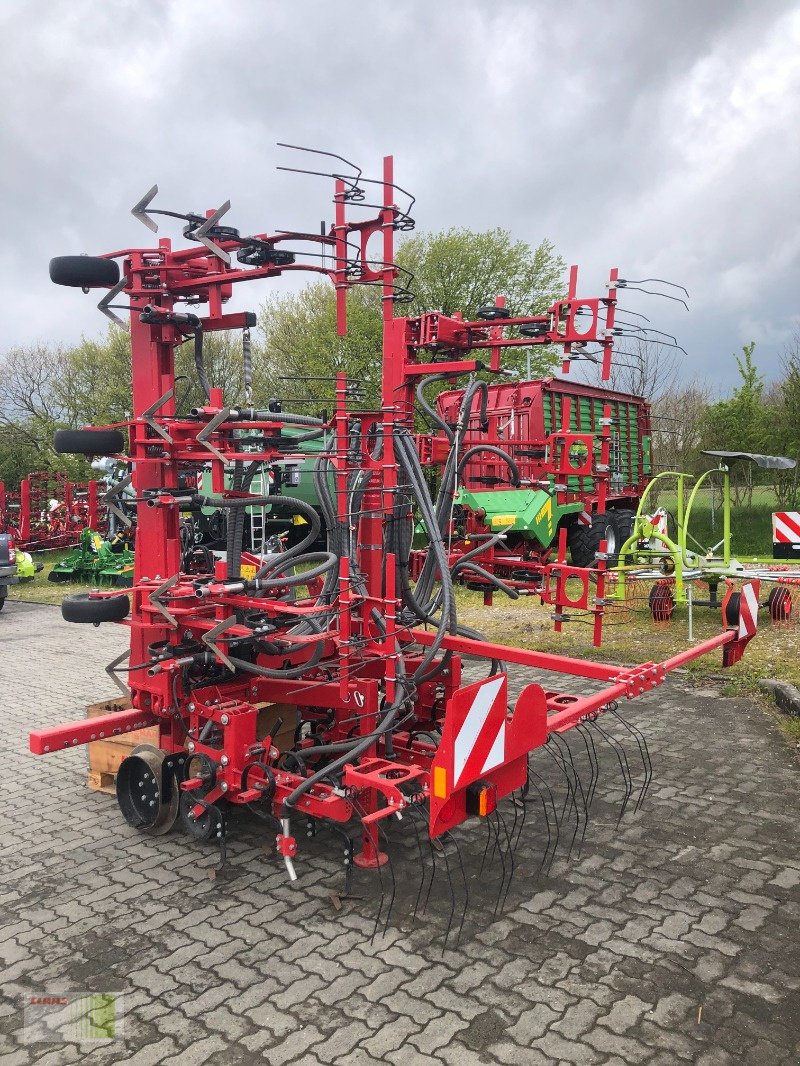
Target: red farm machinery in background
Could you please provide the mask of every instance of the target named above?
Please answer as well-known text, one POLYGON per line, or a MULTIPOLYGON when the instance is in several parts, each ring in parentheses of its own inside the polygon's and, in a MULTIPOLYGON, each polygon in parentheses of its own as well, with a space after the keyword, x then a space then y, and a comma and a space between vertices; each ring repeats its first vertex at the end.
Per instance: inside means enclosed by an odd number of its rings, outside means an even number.
POLYGON ((34 552, 70 547, 78 543, 83 529, 87 526, 97 530, 100 519, 98 500, 98 487, 96 482, 76 483, 69 481, 63 473, 48 471, 36 471, 21 480, 19 492, 8 492, 0 481, 0 532, 10 534, 16 547, 23 551, 34 552))
MULTIPOLYGON (((540 595, 551 603, 560 598, 552 589, 566 576, 566 545, 575 571, 599 570, 614 562, 620 545, 630 536, 639 500, 651 477, 651 429, 649 405, 643 398, 574 382, 550 378, 489 384, 480 406, 469 415, 458 467, 446 540, 450 564, 470 587, 482 590, 489 604, 495 590, 540 595), (480 565, 469 566, 477 544, 482 542, 480 565)), ((422 462, 442 471, 448 462, 464 394, 462 389, 440 392, 434 407, 425 404, 426 415, 437 433, 419 437, 422 462)), ((426 555, 422 546, 412 554, 414 572, 418 574, 426 555)), ((584 608, 602 595, 578 597, 584 608)), ((425 529, 418 528, 418 542, 424 547, 425 529)), ((583 573, 582 584, 587 591, 590 574, 583 573)))
MULTIPOLYGON (((297 822, 344 837, 347 864, 377 868, 387 861, 386 820, 422 821, 444 848, 458 847, 451 831, 471 817, 497 818, 500 801, 523 803, 530 783, 529 759, 537 750, 555 751, 570 730, 585 731, 624 700, 660 685, 668 671, 717 648, 728 665, 739 660, 756 620, 727 603, 727 624, 718 635, 665 661, 626 668, 490 643, 459 624, 447 540, 459 463, 480 443, 503 450, 499 410, 490 416, 489 387, 479 376, 500 373, 505 347, 556 343, 568 363, 578 346, 595 345, 607 377, 612 355, 617 288, 626 285, 613 270, 603 297, 579 298, 573 269, 568 295, 540 316, 512 317, 499 300, 490 317, 471 322, 432 313, 411 317, 396 316, 411 283, 394 264, 395 232, 412 228, 411 199, 395 182, 390 156, 379 180, 367 180, 355 166, 333 174, 335 222, 323 232, 244 235, 221 220, 230 205, 201 215, 160 212, 183 222, 184 247, 160 237, 147 247, 52 260, 51 280, 76 287, 106 287, 100 309, 128 308, 131 339, 134 416, 126 429, 92 430, 55 440, 57 449, 126 456, 139 508, 135 576, 130 595, 100 592, 66 598, 63 618, 78 623, 118 622, 131 631, 126 671, 130 709, 31 733, 30 749, 39 756, 147 726, 159 726, 159 745, 137 749, 119 768, 116 797, 127 823, 156 836, 180 822, 190 837, 218 842, 223 861, 226 835, 237 808, 247 807, 264 817, 291 879, 299 854, 297 822), (252 397, 249 334, 255 315, 224 310, 235 284, 303 270, 327 276, 335 287, 339 333, 346 331, 346 292, 354 284, 378 286, 383 308, 382 397, 379 411, 354 408, 345 376, 335 378, 336 409, 327 421, 283 411, 276 397, 252 397), (458 410, 436 497, 429 490, 415 435, 415 394, 431 376, 467 380, 459 398, 441 401, 458 410), (316 481, 327 534, 325 550, 314 548, 321 522, 314 508, 292 497, 290 487, 253 491, 254 471, 280 467, 287 455, 303 456, 303 439, 325 444, 316 461, 316 481), (180 518, 210 505, 228 514, 226 552, 206 574, 181 569, 180 518), (286 551, 255 555, 241 549, 243 509, 256 504, 308 522, 307 536, 286 551), (242 332, 244 392, 236 397, 208 387, 202 356, 203 335, 220 329, 242 332), (505 663, 594 681, 591 696, 528 683, 510 707, 505 663), (182 411, 176 398, 175 349, 189 339, 206 401, 182 411), (412 535, 416 519, 427 529, 428 553, 412 577, 412 535), (485 664, 484 676, 469 682, 463 671, 465 657, 485 664), (210 463, 212 494, 189 488, 210 463), (473 423, 484 405, 491 425, 488 438, 473 423), (381 243, 380 261, 366 258, 370 237, 381 243)), ((554 418, 549 428, 549 462, 565 477, 588 477, 598 429, 554 418)), ((613 495, 614 416, 601 417, 599 507, 613 495)), ((156 186, 133 211, 153 231, 156 186)), ((538 454, 518 457, 532 480, 540 474, 538 454)), ((545 424, 525 430, 540 448, 545 424)), ((506 467, 517 461, 492 452, 506 467)))

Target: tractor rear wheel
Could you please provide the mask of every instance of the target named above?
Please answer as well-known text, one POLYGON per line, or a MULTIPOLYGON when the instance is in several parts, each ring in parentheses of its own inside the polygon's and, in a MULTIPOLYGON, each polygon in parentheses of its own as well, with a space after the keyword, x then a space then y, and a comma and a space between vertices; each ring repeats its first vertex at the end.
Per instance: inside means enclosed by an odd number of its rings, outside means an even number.
POLYGON ((636 512, 632 510, 619 508, 609 512, 616 529, 617 534, 616 555, 615 563, 619 561, 619 551, 632 534, 635 524, 636 516, 636 512))
POLYGON ((568 532, 568 543, 573 565, 579 567, 589 567, 595 564, 596 553, 600 551, 601 541, 606 540, 607 566, 613 566, 617 563, 619 549, 630 534, 632 526, 632 518, 618 516, 633 516, 631 511, 610 511, 593 514, 591 526, 585 526, 578 522, 572 525, 568 532))

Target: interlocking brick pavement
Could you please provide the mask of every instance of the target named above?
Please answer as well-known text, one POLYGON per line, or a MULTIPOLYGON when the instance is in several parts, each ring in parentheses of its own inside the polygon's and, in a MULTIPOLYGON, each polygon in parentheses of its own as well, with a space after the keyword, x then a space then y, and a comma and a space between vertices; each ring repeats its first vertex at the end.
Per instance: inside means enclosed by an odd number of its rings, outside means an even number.
MULTIPOLYGON (((354 891, 366 899, 346 901, 336 913, 329 896, 342 885, 341 842, 322 833, 301 845, 298 883, 289 885, 282 866, 269 852, 270 832, 249 815, 232 815, 228 867, 214 882, 207 877, 217 853, 180 835, 145 838, 124 824, 111 797, 87 791, 85 749, 35 759, 27 750, 28 730, 81 716, 86 704, 111 694, 101 668, 125 646, 124 629, 69 626, 52 607, 12 603, 0 616, 0 690, 7 749, 0 877, 0 959, 4 965, 0 1006, 0 1061, 7 1066, 83 1062, 89 1045, 24 1044, 21 1009, 26 997, 67 989, 125 992, 125 1043, 94 1047, 88 1060, 99 1063, 354 1063, 514 1063, 618 1063, 786 1066, 800 1061, 800 853, 797 820, 798 768, 772 722, 749 702, 691 689, 678 679, 620 709, 648 738, 656 773, 643 809, 616 824, 622 789, 618 753, 595 736, 602 774, 585 841, 566 861, 575 818, 565 817, 555 863, 540 871, 547 840, 542 800, 531 794, 505 906, 494 915, 503 861, 510 868, 502 826, 494 842, 481 824, 457 831, 471 901, 460 942, 442 946, 451 906, 444 854, 417 847, 411 825, 391 829, 392 870, 357 874, 354 891), (414 916, 421 856, 436 876, 426 910, 414 916), (381 880, 387 896, 374 938, 381 880), (396 900, 386 923, 393 874, 396 900)), ((561 809, 568 791, 555 761, 541 753, 532 761, 561 809)), ((638 784, 642 773, 635 743, 621 725, 606 724, 623 747, 638 784)), ((571 750, 585 786, 589 754, 576 737, 571 750)), ((451 849, 451 876, 460 901, 464 887, 451 849)), ((513 810, 507 804, 506 827, 512 833, 513 810)))

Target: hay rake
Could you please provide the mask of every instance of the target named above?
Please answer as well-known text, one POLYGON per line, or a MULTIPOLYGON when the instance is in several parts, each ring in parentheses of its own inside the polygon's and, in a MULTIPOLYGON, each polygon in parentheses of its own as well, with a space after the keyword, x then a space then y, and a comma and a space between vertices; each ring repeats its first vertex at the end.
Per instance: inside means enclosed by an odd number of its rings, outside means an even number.
POLYGON ((410 290, 394 265, 394 233, 411 225, 409 197, 394 181, 392 159, 385 158, 382 178, 368 183, 357 167, 334 173, 334 222, 326 232, 245 235, 222 221, 229 203, 202 216, 154 209, 155 186, 132 211, 152 231, 157 213, 182 222, 187 247, 174 248, 171 240, 96 256, 54 258, 49 269, 54 283, 107 290, 98 306, 108 317, 125 308, 131 336, 134 418, 124 426, 69 431, 56 437, 57 450, 121 457, 130 464, 138 511, 136 565, 131 595, 100 591, 66 598, 61 613, 71 623, 120 622, 131 630, 127 676, 131 707, 112 714, 32 732, 30 750, 39 755, 157 724, 159 746, 134 751, 119 769, 116 794, 125 821, 145 835, 161 835, 179 822, 192 839, 216 842, 224 866, 228 828, 237 807, 260 816, 291 881, 301 856, 297 831, 325 834, 343 854, 348 896, 355 868, 371 869, 381 895, 374 933, 388 926, 397 897, 407 891, 391 860, 392 842, 403 831, 421 875, 410 910, 423 912, 447 884, 446 942, 462 931, 475 865, 467 854, 475 840, 463 823, 484 819, 483 880, 499 869, 495 913, 500 912, 518 872, 515 854, 532 805, 542 812, 547 839, 538 873, 549 871, 561 841, 580 851, 596 798, 601 748, 607 748, 623 780, 620 815, 643 801, 653 770, 642 735, 620 717, 619 702, 659 686, 670 669, 721 647, 727 664, 739 659, 756 626, 743 607, 721 633, 665 661, 627 668, 489 643, 459 623, 444 538, 450 506, 447 469, 436 500, 428 491, 413 430, 416 386, 431 373, 467 378, 459 423, 464 426, 487 388, 477 373, 499 374, 505 347, 559 344, 567 367, 575 345, 596 344, 607 378, 611 357, 618 276, 613 269, 603 298, 579 298, 574 268, 568 294, 540 316, 513 317, 499 298, 494 315, 475 322, 431 313, 406 318, 395 315, 410 290), (339 334, 346 332, 346 292, 353 284, 378 286, 383 310, 382 406, 374 411, 354 408, 345 376, 335 378, 336 408, 329 420, 283 411, 278 398, 253 399, 249 337, 255 314, 224 311, 235 284, 302 270, 323 274, 334 284, 339 334), (205 508, 218 507, 228 514, 226 550, 208 574, 183 571, 180 520, 205 508), (242 515, 252 505, 305 519, 308 534, 288 550, 262 555, 242 550, 242 515), (242 331, 243 395, 210 387, 203 362, 203 336, 217 329, 242 331), (327 532, 326 550, 314 549, 321 526, 316 511, 280 487, 279 466, 288 455, 302 457, 304 440, 323 441, 315 477, 327 532), (506 664, 592 681, 595 691, 582 696, 529 681, 510 702, 506 664), (188 412, 177 409, 174 350, 190 341, 205 402, 188 412), (409 567, 414 516, 424 521, 431 544, 415 581, 409 567), (488 674, 468 683, 461 674, 465 658, 488 664, 488 674), (275 473, 272 490, 252 492, 253 475, 265 468, 275 473), (191 488, 209 470, 213 496, 191 488), (372 237, 381 242, 381 260, 367 258, 372 237), (634 750, 643 769, 631 769, 634 750))

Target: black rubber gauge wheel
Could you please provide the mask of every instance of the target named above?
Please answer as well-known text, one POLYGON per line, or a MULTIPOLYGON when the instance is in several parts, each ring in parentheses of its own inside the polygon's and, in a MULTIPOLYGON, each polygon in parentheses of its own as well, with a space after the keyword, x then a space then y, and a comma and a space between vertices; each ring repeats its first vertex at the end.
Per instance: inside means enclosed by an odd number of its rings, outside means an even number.
POLYGON ((112 596, 92 598, 90 593, 79 593, 65 598, 62 602, 62 616, 67 622, 90 624, 98 624, 102 622, 115 622, 120 621, 126 617, 130 610, 130 600, 126 594, 116 594, 112 596))
POLYGON ((61 256, 51 259, 49 266, 50 281, 63 286, 85 288, 113 286, 120 281, 120 271, 118 263, 114 260, 97 257, 78 255, 80 256, 61 256))
POLYGON ((54 436, 54 450, 60 454, 74 454, 100 456, 107 456, 123 453, 125 449, 125 437, 121 431, 114 429, 81 429, 79 430, 57 430, 54 436))

